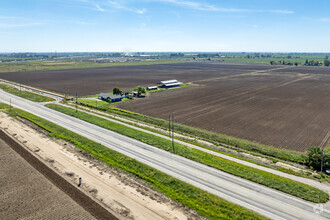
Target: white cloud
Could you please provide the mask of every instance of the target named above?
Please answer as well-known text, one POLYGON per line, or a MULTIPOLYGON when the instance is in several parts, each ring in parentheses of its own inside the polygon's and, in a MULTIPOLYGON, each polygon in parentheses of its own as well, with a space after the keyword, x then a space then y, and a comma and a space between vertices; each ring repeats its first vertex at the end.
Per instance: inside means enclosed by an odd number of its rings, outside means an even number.
POLYGON ((237 8, 226 8, 218 7, 210 4, 195 2, 197 1, 177 0, 152 0, 150 1, 156 2, 160 2, 177 5, 194 9, 202 11, 206 11, 223 12, 233 13, 250 12, 262 12, 275 13, 286 14, 290 14, 294 13, 294 11, 286 10, 256 10, 237 8))
POLYGON ((322 18, 318 20, 321 22, 330 22, 330 18, 322 18))
POLYGON ((162 2, 166 3, 173 4, 181 6, 188 7, 198 10, 205 11, 210 11, 227 12, 237 12, 246 11, 243 9, 225 8, 221 8, 208 4, 202 4, 197 2, 182 0, 153 0, 157 2, 162 2))
POLYGON ((10 16, 0 16, 0 19, 15 19, 18 17, 10 16))
POLYGON ((110 10, 110 8, 127 11, 139 14, 143 14, 147 11, 146 10, 145 8, 139 9, 127 6, 127 4, 121 0, 74 0, 88 6, 89 9, 94 10, 101 12, 105 12, 110 10))
POLYGON ((143 14, 147 11, 146 10, 145 8, 141 9, 139 9, 128 7, 124 4, 119 2, 120 1, 109 0, 108 2, 110 6, 114 8, 123 10, 128 11, 139 14, 143 14))
POLYGON ((287 10, 269 10, 268 12, 274 13, 285 14, 293 14, 294 12, 295 11, 287 10))
POLYGON ((35 22, 33 23, 9 23, 11 24, 7 23, 0 23, 0 28, 12 28, 25 27, 38 26, 43 24, 39 22, 35 22))
POLYGON ((101 8, 99 4, 95 4, 96 10, 99 11, 104 12, 106 10, 102 8, 101 8))

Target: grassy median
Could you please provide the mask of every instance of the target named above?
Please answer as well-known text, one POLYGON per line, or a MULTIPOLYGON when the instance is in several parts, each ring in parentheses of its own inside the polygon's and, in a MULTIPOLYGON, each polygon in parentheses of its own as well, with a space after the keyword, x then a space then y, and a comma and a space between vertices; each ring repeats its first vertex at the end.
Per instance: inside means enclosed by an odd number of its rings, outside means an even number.
MULTIPOLYGON (((266 186, 312 202, 320 203, 326 202, 329 198, 328 194, 320 190, 302 183, 301 183, 263 171, 253 168, 212 155, 199 150, 190 148, 186 146, 176 143, 175 145, 174 152, 179 155, 187 158, 210 166, 234 175, 266 186)), ((80 111, 76 112, 74 109, 54 104, 48 104, 47 107, 83 120, 88 122, 124 135, 159 148, 168 151, 173 152, 172 146, 172 142, 168 140, 140 131, 97 117, 80 111)))
POLYGON ((18 89, 14 87, 2 84, 0 84, 0 89, 1 89, 7 92, 20 97, 27 99, 31 101, 38 102, 44 102, 55 101, 54 99, 46 96, 44 96, 34 93, 26 91, 21 91, 18 89))
MULTIPOLYGON (((195 187, 172 177, 144 164, 137 161, 117 152, 61 127, 48 121, 26 112, 19 109, 11 109, 11 115, 15 117, 19 116, 28 120, 48 131, 50 136, 68 141, 72 143, 77 147, 87 152, 91 155, 101 160, 111 166, 120 169, 137 176, 148 182, 157 190, 163 193, 169 197, 195 210, 202 215, 210 219, 248 219, 252 220, 257 219, 267 219, 251 211, 229 202, 195 187)), ((6 105, 0 107, 6 108, 6 105)))

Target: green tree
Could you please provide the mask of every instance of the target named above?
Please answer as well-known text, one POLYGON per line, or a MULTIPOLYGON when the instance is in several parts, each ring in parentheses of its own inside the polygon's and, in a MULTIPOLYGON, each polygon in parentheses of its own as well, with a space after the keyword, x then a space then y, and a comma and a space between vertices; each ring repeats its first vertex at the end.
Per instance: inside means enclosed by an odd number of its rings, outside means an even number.
POLYGON ((137 88, 138 96, 141 96, 141 94, 145 94, 146 93, 146 89, 144 87, 140 86, 137 88))
POLYGON ((132 90, 138 92, 138 96, 141 96, 141 94, 145 94, 146 92, 146 91, 145 87, 141 86, 138 86, 136 87, 132 90))
POLYGON ((326 59, 325 61, 324 59, 324 66, 328 66, 326 67, 330 66, 330 60, 326 59))
POLYGON ((116 86, 113 90, 113 94, 116 95, 121 95, 122 91, 118 88, 116 86))
POLYGON ((305 64, 307 67, 309 65, 309 61, 310 60, 306 59, 305 64))
POLYGON ((319 147, 317 147, 313 146, 315 147, 310 147, 308 150, 308 154, 307 165, 311 167, 315 170, 319 170, 321 169, 321 165, 322 149, 319 147))

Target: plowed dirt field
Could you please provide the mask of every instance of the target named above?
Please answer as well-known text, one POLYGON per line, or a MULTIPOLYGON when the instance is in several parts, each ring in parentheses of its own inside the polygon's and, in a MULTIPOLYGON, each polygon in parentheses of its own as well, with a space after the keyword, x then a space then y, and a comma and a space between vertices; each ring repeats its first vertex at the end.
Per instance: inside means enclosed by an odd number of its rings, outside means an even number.
POLYGON ((172 64, 81 69, 11 73, 0 73, 1 78, 57 92, 75 95, 76 91, 80 95, 96 94, 102 92, 111 91, 113 87, 118 87, 123 90, 134 88, 138 85, 151 86, 162 80, 176 79, 185 83, 192 82, 194 86, 158 93, 154 93, 144 99, 121 103, 117 107, 152 116, 167 119, 170 112, 175 112, 175 120, 180 123, 244 139, 291 150, 303 151, 314 145, 319 145, 330 128, 330 119, 329 115, 330 103, 330 68, 318 67, 296 67, 255 64, 192 63, 185 63, 181 64, 172 64))
POLYGON ((275 68, 269 65, 234 64, 204 63, 183 63, 181 64, 169 64, 137 66, 108 67, 102 68, 71 69, 67 70, 38 71, 32 72, 0 73, 0 79, 4 79, 15 82, 51 91, 74 96, 77 92, 78 96, 82 96, 112 91, 113 87, 118 87, 124 91, 132 89, 139 85, 144 86, 154 86, 158 82, 162 80, 176 79, 185 83, 203 79, 210 79, 218 77, 239 74, 254 71, 275 68))
POLYGON ((290 68, 287 74, 286 69, 257 73, 245 74, 194 81, 195 86, 182 89, 169 91, 165 93, 155 93, 143 100, 139 100, 118 104, 117 107, 155 117, 166 119, 171 112, 175 112, 175 120, 180 123, 260 143, 297 151, 305 151, 311 146, 318 146, 330 128, 330 119, 329 115, 330 107, 330 69, 323 69, 319 73, 328 75, 317 75, 317 69, 310 75, 311 69, 300 68, 296 70, 290 68), (306 74, 291 74, 297 71, 306 74))

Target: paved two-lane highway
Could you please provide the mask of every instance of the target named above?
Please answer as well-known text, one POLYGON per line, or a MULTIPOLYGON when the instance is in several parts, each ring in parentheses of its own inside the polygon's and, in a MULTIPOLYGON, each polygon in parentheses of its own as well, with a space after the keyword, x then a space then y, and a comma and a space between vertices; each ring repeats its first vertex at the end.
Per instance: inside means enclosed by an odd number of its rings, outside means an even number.
POLYGON ((19 108, 57 124, 76 133, 146 164, 174 177, 211 193, 215 195, 259 213, 273 219, 323 219, 330 218, 330 212, 324 209, 319 205, 314 204, 260 185, 234 176, 218 170, 159 149, 127 137, 72 117, 55 111, 41 105, 12 95, 0 90, 0 102, 9 104, 10 99, 13 107, 19 108))

